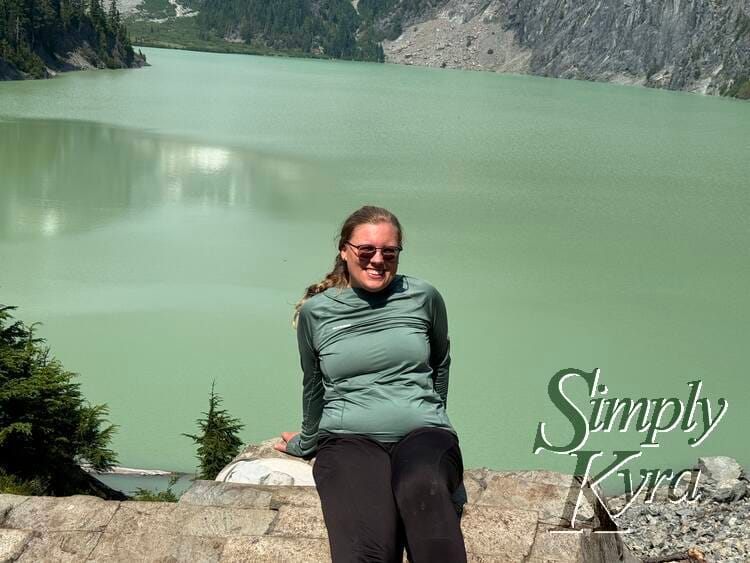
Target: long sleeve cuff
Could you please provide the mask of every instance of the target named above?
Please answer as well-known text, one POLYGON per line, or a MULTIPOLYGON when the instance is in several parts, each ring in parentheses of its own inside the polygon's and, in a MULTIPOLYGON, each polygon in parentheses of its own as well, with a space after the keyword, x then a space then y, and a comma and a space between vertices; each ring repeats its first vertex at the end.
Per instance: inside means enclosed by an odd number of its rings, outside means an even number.
POLYGON ((308 448, 303 448, 301 442, 302 433, 298 433, 287 442, 286 453, 295 457, 308 458, 317 450, 317 444, 308 448))

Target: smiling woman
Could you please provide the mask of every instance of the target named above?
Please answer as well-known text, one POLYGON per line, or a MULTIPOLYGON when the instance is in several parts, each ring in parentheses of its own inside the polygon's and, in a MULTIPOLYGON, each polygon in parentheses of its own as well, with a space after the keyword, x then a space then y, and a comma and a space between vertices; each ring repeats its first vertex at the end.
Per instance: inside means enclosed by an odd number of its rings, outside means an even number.
POLYGON ((401 249, 400 244, 400 231, 392 223, 378 223, 376 224, 361 224, 356 227, 351 236, 353 241, 346 241, 344 248, 340 250, 342 260, 347 264, 350 286, 365 289, 373 292, 382 290, 390 284, 398 269, 398 255, 401 249))
POLYGON ((405 545, 411 561, 466 561, 465 547, 460 528, 463 465, 457 437, 446 413, 450 359, 446 310, 441 296, 429 283, 397 273, 402 240, 402 227, 392 212, 367 205, 351 214, 342 227, 333 271, 323 281, 308 288, 296 311, 297 335, 303 373, 303 420, 301 433, 285 432, 277 449, 299 457, 317 456, 313 473, 321 500, 333 561, 371 560, 400 562, 405 545))

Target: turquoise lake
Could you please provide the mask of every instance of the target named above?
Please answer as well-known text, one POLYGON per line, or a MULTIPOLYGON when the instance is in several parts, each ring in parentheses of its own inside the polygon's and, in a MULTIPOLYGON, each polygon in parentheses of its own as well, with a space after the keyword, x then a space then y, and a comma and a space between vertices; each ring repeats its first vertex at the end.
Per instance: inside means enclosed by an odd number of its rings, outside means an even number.
MULTIPOLYGON (((562 368, 599 369, 611 397, 688 399, 688 382, 701 380, 715 417, 719 397, 729 400, 728 411, 700 447, 687 446, 703 424, 689 434, 678 429, 659 435, 660 448, 647 449, 633 467, 685 468, 702 455, 730 455, 749 468, 750 382, 747 372, 750 306, 750 103, 676 92, 520 76, 387 65, 144 49, 152 66, 136 70, 69 73, 54 80, 0 83, 0 303, 18 305, 17 318, 43 323, 38 330, 64 365, 75 372, 91 402, 107 402, 118 430, 114 445, 124 466, 190 471, 195 467, 193 444, 180 433, 194 433, 213 379, 228 411, 244 422, 243 440, 258 441, 298 427, 301 412, 301 377, 291 316, 304 287, 328 273, 335 255, 334 238, 345 215, 365 203, 386 206, 399 216, 406 234, 399 271, 429 280, 445 296, 453 350, 448 414, 459 433, 466 467, 574 469, 572 456, 531 453, 538 422, 548 421, 548 435, 560 444, 571 437, 570 425, 547 397, 549 379, 562 368)), ((587 449, 637 449, 643 433, 592 434, 587 449)), ((591 411, 581 381, 566 388, 585 414, 591 411)))

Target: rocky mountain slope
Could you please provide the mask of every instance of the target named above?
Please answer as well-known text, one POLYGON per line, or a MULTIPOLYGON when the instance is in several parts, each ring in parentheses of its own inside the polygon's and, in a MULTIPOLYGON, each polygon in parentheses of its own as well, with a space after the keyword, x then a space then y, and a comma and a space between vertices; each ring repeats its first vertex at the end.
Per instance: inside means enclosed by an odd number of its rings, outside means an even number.
POLYGON ((387 62, 520 73, 554 77, 614 82, 750 98, 750 0, 506 0, 438 0, 400 23, 403 34, 383 43, 387 62))

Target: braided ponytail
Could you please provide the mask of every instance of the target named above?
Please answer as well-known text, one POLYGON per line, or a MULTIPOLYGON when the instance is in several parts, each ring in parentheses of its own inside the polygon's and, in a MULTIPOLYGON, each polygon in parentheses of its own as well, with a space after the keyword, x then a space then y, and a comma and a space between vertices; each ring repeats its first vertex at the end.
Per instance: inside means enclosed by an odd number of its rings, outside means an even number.
POLYGON ((300 310, 305 301, 311 297, 328 289, 333 287, 344 288, 348 287, 349 279, 346 263, 337 252, 332 271, 327 274, 322 280, 307 287, 303 296, 296 304, 292 325, 296 328, 300 310))
POLYGON ((399 222, 395 215, 386 209, 374 206, 364 206, 351 214, 343 223, 337 245, 338 251, 335 258, 333 269, 322 280, 307 287, 303 296, 296 304, 292 324, 296 328, 300 310, 305 301, 315 295, 333 287, 344 289, 349 286, 349 274, 346 263, 341 257, 340 252, 351 237, 355 228, 362 224, 375 224, 383 222, 391 223, 398 230, 398 244, 402 244, 402 230, 399 222))

